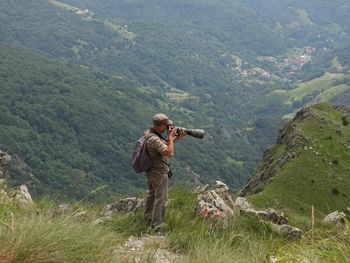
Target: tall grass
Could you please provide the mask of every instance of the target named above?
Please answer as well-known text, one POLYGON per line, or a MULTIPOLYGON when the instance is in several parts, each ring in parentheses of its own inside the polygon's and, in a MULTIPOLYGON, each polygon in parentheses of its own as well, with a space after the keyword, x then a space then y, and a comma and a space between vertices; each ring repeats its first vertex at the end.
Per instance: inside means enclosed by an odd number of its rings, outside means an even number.
POLYGON ((346 219, 346 224, 345 229, 341 230, 334 228, 319 228, 314 231, 310 231, 305 234, 304 238, 296 242, 280 247, 277 253, 272 257, 276 260, 274 262, 312 262, 346 263, 350 262, 350 223, 346 219))
MULTIPOLYGON (((225 229, 221 224, 202 219, 195 214, 196 196, 188 190, 176 188, 170 190, 170 199, 166 214, 166 219, 164 235, 166 235, 168 249, 181 254, 186 255, 179 261, 184 263, 189 262, 218 262, 222 263, 231 262, 262 262, 279 246, 286 243, 285 237, 279 236, 272 230, 269 224, 264 223, 253 217, 249 216, 238 217, 231 220, 225 229)), ((142 210, 133 215, 117 215, 109 226, 125 236, 131 235, 142 235, 147 233, 147 225, 143 218, 142 210)))
POLYGON ((68 215, 53 216, 53 213, 46 211, 39 211, 32 208, 24 212, 15 214, 14 218, 9 215, 2 219, 3 224, 0 224, 0 263, 30 262, 37 263, 45 262, 59 263, 68 262, 72 263, 77 262, 112 262, 114 248, 119 240, 118 236, 105 228, 93 225, 90 221, 83 221, 68 215))
MULTIPOLYGON (((292 222, 308 231, 302 239, 298 239, 281 236, 274 232, 269 224, 248 215, 235 217, 230 220, 226 228, 219 223, 209 221, 199 217, 195 214, 196 196, 187 189, 171 189, 164 234, 167 238, 163 245, 168 249, 183 255, 179 263, 215 262, 222 263, 287 262, 350 262, 350 225, 347 221, 347 228, 343 230, 317 223, 312 229, 310 219, 305 216, 293 215, 292 222)), ((96 207, 85 207, 78 203, 69 204, 68 209, 63 212, 57 213, 56 205, 53 201, 41 200, 31 207, 21 208, 10 203, 0 207, 0 263, 42 263, 89 262, 104 263, 112 262, 119 263, 128 263, 135 262, 135 255, 131 254, 118 252, 117 246, 131 235, 135 236, 148 234, 148 226, 143 217, 143 211, 140 210, 133 214, 121 214, 114 216, 113 220, 102 226, 95 226, 91 223, 97 216, 96 207), (84 218, 74 218, 74 213, 83 210, 90 209, 90 215, 84 218)), ((147 263, 154 261, 153 252, 157 250, 157 245, 146 249, 138 260, 147 263)))

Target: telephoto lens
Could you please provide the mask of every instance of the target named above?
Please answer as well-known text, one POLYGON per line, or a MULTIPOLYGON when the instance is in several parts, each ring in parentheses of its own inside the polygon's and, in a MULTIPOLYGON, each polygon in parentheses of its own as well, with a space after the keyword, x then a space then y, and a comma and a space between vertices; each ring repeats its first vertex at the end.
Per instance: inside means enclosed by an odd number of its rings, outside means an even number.
POLYGON ((205 131, 201 129, 189 129, 181 127, 176 127, 178 131, 183 131, 187 133, 187 135, 189 135, 196 138, 202 139, 204 137, 205 133, 205 131))

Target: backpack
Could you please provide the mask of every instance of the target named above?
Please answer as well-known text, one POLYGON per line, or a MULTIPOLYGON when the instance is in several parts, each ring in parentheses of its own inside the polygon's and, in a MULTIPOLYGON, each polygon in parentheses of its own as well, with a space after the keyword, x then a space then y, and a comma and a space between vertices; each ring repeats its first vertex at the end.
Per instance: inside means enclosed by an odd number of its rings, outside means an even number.
POLYGON ((153 163, 148 154, 147 149, 147 141, 150 137, 154 136, 150 136, 146 138, 144 137, 146 136, 141 136, 137 141, 135 148, 135 150, 132 155, 131 162, 133 168, 135 172, 139 173, 147 171, 152 168, 153 163))

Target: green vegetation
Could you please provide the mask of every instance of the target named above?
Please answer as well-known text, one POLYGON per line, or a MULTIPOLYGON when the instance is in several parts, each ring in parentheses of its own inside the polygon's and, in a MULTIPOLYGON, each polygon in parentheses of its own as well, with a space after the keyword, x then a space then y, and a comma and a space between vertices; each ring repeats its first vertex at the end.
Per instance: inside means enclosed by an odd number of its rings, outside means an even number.
MULTIPOLYGON (((312 262, 320 262, 332 260, 336 262, 346 262, 350 259, 349 250, 348 230, 337 229, 333 226, 323 224, 316 219, 315 225, 311 225, 311 218, 296 213, 291 218, 294 223, 306 233, 302 239, 298 239, 280 235, 273 231, 270 225, 250 216, 238 216, 230 220, 228 225, 225 229, 218 223, 208 221, 195 215, 194 210, 197 198, 190 190, 183 188, 171 188, 170 193, 170 202, 167 209, 166 222, 164 233, 165 239, 162 243, 150 242, 141 258, 141 262, 152 262, 155 253, 159 247, 182 255, 178 262, 184 263, 189 262, 277 262, 296 261, 302 259, 312 262)), ((94 225, 93 221, 97 218, 101 207, 79 203, 67 203, 65 209, 60 209, 51 201, 47 199, 37 200, 35 204, 24 208, 18 206, 8 199, 1 199, 7 204, 0 207, 0 262, 6 263, 25 262, 53 262, 115 262, 119 263, 134 262, 135 258, 133 250, 126 250, 121 254, 120 249, 122 245, 131 235, 135 237, 151 234, 140 210, 135 213, 114 215, 111 221, 107 221, 104 225, 94 225), (74 216, 80 211, 86 211, 85 216, 81 217, 74 216)))
MULTIPOLYGON (((106 186, 103 191, 96 192, 91 199, 111 197, 116 194, 136 193, 144 188, 144 177, 130 172, 129 157, 135 141, 149 125, 149 116, 160 111, 167 113, 179 125, 191 128, 206 128, 209 137, 202 141, 188 139, 178 144, 174 161, 175 181, 195 181, 199 173, 201 182, 206 183, 221 179, 236 189, 243 184, 256 167, 266 146, 272 143, 283 116, 310 101, 301 100, 301 104, 285 103, 285 94, 273 90, 292 90, 294 80, 305 79, 328 72, 346 73, 348 47, 335 48, 349 39, 347 9, 349 5, 340 0, 333 4, 313 0, 306 3, 291 3, 284 1, 214 1, 184 1, 168 2, 152 1, 71 0, 9 1, 1 0, 0 23, 1 86, 0 95, 2 115, 0 125, 0 147, 16 156, 21 165, 13 168, 12 184, 27 182, 35 195, 51 194, 63 198, 80 198, 93 190, 106 186), (300 73, 301 65, 293 63, 306 52, 313 52, 310 56, 320 58, 305 64, 300 73), (336 56, 338 70, 331 66, 336 56), (292 60, 292 64, 282 62, 287 58, 292 60), (314 61, 326 61, 315 66, 314 61), (321 15, 319 9, 328 11, 321 15), (286 75, 293 70, 294 75, 286 75)), ((336 89, 325 91, 320 100, 342 96, 346 83, 338 83, 336 89)))
POLYGON ((278 168, 276 163, 263 163, 262 167, 268 165, 272 169, 278 169, 276 174, 271 183, 265 185, 262 191, 250 197, 253 202, 261 207, 272 206, 277 208, 284 209, 288 212, 296 211, 307 214, 311 213, 311 205, 315 207, 316 215, 321 216, 335 210, 343 210, 348 206, 350 198, 348 186, 350 182, 349 176, 350 166, 347 160, 350 158, 349 151, 350 127, 346 125, 349 114, 334 107, 329 104, 323 103, 314 105, 306 110, 310 116, 304 120, 304 117, 297 117, 289 124, 290 128, 293 122, 295 127, 288 130, 284 136, 284 140, 282 144, 277 144, 272 148, 268 159, 276 161, 284 154, 288 153, 297 155, 297 157, 288 161, 282 168, 278 168), (308 141, 301 143, 292 138, 288 139, 290 134, 301 134, 308 141), (291 149, 286 148, 286 144, 290 145, 294 144, 299 146, 291 149))
MULTIPOLYGON (((348 74, 339 74, 331 73, 327 72, 322 76, 306 82, 298 83, 295 88, 287 91, 285 90, 275 90, 276 93, 284 95, 287 98, 284 103, 288 105, 293 104, 294 107, 297 107, 309 105, 326 101, 331 101, 345 93, 350 90, 350 86, 348 82, 349 78, 348 74)), ((291 119, 299 109, 284 116, 285 119, 291 119)))
POLYGON ((46 200, 26 208, 22 208, 11 202, 7 201, 6 205, 2 205, 0 209, 0 262, 7 263, 23 262, 24 263, 38 263, 49 262, 53 263, 66 262, 115 262, 114 250, 116 245, 123 240, 117 233, 113 233, 107 229, 99 226, 94 226, 92 223, 93 217, 81 219, 72 217, 74 210, 69 209, 62 214, 53 206, 52 202, 46 200))

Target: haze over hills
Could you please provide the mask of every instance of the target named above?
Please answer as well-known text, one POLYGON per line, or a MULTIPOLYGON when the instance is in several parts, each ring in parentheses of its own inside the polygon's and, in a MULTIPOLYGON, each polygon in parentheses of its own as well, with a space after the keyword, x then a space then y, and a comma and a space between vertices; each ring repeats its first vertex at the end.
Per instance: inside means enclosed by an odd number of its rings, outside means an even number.
POLYGON ((347 1, 326 2, 312 1, 305 3, 301 1, 179 1, 173 2, 155 1, 84 1, 76 0, 2 1, 0 15, 0 41, 8 44, 0 46, 2 74, 0 96, 3 113, 0 125, 3 132, 0 142, 2 149, 17 154, 29 167, 36 180, 26 171, 17 171, 14 182, 30 181, 39 194, 66 189, 70 196, 82 196, 100 185, 108 185, 111 193, 137 192, 143 185, 143 177, 132 173, 129 168, 129 157, 134 142, 148 126, 151 115, 160 111, 166 113, 181 126, 204 128, 208 131, 208 138, 202 141, 186 138, 186 142, 178 144, 174 164, 178 180, 189 180, 206 183, 219 178, 234 188, 241 186, 257 165, 264 148, 272 142, 283 117, 310 103, 327 100, 344 103, 350 87, 348 82, 350 19, 347 15, 349 8, 347 1))

